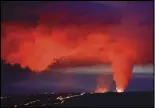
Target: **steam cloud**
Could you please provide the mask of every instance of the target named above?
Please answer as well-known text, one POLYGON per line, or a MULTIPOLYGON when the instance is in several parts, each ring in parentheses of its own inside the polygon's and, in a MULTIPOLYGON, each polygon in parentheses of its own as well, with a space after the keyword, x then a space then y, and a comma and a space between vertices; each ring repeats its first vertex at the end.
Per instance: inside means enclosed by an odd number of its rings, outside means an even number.
POLYGON ((95 93, 104 93, 109 91, 110 90, 110 86, 112 83, 112 82, 111 78, 104 75, 100 75, 99 77, 98 75, 97 82, 97 86, 95 90, 95 93))
POLYGON ((78 63, 83 64, 81 63, 90 64, 98 64, 105 63, 112 64, 112 71, 114 74, 114 79, 116 82, 117 87, 125 89, 127 86, 132 74, 132 69, 134 64, 138 64, 142 65, 146 64, 153 63, 153 35, 152 26, 144 25, 139 25, 138 20, 132 20, 124 17, 120 24, 115 24, 110 26, 105 24, 91 23, 92 22, 86 23, 80 23, 66 24, 54 23, 56 22, 61 22, 61 18, 57 21, 54 22, 54 19, 50 20, 44 19, 40 19, 36 27, 32 27, 31 25, 20 24, 16 22, 10 23, 2 23, 1 50, 1 58, 5 60, 8 64, 20 64, 22 68, 27 67, 36 72, 40 72, 46 70, 51 64, 55 65, 59 59, 61 65, 78 63))

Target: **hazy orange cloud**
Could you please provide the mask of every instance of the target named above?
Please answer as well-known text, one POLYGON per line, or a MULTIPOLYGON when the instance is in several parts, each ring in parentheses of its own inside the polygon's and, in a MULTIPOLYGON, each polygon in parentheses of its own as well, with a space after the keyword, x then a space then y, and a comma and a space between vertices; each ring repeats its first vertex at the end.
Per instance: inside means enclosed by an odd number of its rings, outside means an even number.
POLYGON ((84 64, 112 64, 112 71, 114 74, 114 79, 116 82, 117 87, 124 89, 127 85, 129 80, 131 79, 132 70, 134 64, 138 64, 142 65, 146 64, 153 63, 153 26, 145 25, 147 24, 142 25, 138 22, 140 18, 136 16, 132 17, 124 16, 119 23, 112 23, 108 24, 95 20, 93 21, 88 18, 88 22, 85 23, 86 20, 81 20, 75 16, 70 14, 65 16, 54 16, 54 14, 51 15, 41 14, 36 26, 27 25, 23 23, 20 24, 16 22, 10 23, 2 23, 1 50, 1 58, 10 64, 20 64, 22 68, 27 67, 36 72, 41 72, 45 70, 50 66, 55 64, 59 61, 59 65, 63 65, 84 64), (63 19, 67 19, 72 18, 75 20, 74 23, 63 24, 62 21, 63 19), (75 23, 76 21, 80 23, 75 23))

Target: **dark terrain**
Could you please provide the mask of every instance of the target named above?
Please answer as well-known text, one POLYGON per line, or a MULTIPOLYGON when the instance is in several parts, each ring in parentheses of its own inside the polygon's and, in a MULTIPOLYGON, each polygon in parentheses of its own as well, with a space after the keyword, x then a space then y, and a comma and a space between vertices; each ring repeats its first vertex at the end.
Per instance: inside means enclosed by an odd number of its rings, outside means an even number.
POLYGON ((54 107, 61 106, 76 106, 101 107, 106 107, 111 106, 115 107, 120 106, 126 106, 145 107, 153 107, 154 100, 153 97, 153 91, 149 92, 132 92, 116 93, 112 92, 101 94, 88 93, 84 93, 62 94, 50 93, 52 94, 40 94, 22 95, 14 95, 2 96, 1 99, 1 107, 21 107, 19 106, 26 107, 49 107, 56 106, 54 107))

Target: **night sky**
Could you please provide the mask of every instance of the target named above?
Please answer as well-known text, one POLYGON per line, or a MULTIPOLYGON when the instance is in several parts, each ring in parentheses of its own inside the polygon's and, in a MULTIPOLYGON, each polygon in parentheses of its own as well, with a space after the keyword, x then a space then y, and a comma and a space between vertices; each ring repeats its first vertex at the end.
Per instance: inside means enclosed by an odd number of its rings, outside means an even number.
MULTIPOLYGON (((117 2, 118 1, 108 2, 95 1, 83 2, 79 2, 81 1, 75 2, 49 2, 45 1, 45 2, 26 1, 14 2, 16 1, 11 2, 7 1, 8 2, 2 2, 1 7, 1 17, 2 15, 1 21, 2 23, 15 22, 25 23, 32 26, 36 26, 39 21, 43 21, 48 24, 50 20, 54 20, 53 24, 57 25, 61 25, 63 26, 67 24, 71 24, 75 23, 81 25, 79 24, 84 24, 89 25, 90 23, 95 26, 100 26, 104 25, 107 29, 116 27, 116 31, 111 34, 114 34, 120 31, 120 28, 117 29, 117 25, 120 25, 124 20, 124 23, 130 26, 136 25, 141 26, 146 25, 148 30, 148 36, 144 33, 135 34, 134 36, 141 40, 153 39, 153 1, 143 1, 139 2, 133 1, 127 2, 123 1, 117 2)), ((84 91, 89 92, 94 90, 96 86, 96 79, 98 75, 103 75, 104 80, 109 86, 113 85, 112 75, 105 75, 101 72, 97 72, 91 68, 95 63, 96 65, 101 64, 95 61, 91 61, 77 62, 78 66, 84 66, 88 69, 82 70, 78 70, 76 67, 77 65, 73 63, 69 64, 70 70, 74 72, 65 73, 65 68, 58 70, 57 71, 57 67, 59 67, 59 63, 52 66, 43 73, 36 73, 27 68, 23 69, 18 64, 13 66, 9 65, 10 64, 5 64, 1 56, 1 93, 25 93, 40 92, 38 93, 47 92, 80 92, 84 91), (74 73, 77 69, 78 71, 74 73), (89 71, 92 70, 92 72, 89 71)), ((138 69, 136 64, 135 66, 136 70, 133 78, 130 82, 128 87, 126 91, 136 91, 153 90, 153 68, 152 64, 140 66, 138 69), (137 72, 144 71, 144 68, 148 68, 148 72, 144 72, 139 78, 137 72)), ((132 29, 129 27, 130 31, 134 33, 134 26, 132 29)), ((135 31, 137 32, 142 31, 140 27, 139 31, 135 31)), ((103 66, 102 72, 106 67, 103 66)))

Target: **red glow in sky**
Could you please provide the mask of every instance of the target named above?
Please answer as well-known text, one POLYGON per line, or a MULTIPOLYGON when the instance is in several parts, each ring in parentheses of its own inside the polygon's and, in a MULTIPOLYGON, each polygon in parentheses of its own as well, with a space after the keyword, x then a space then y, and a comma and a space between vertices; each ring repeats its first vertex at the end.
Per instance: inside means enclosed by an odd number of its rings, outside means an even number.
POLYGON ((45 18, 40 19, 38 24, 36 27, 26 26, 22 24, 12 23, 8 23, 2 24, 1 48, 1 58, 5 60, 8 64, 20 64, 22 68, 27 67, 36 72, 40 72, 46 70, 50 65, 55 64, 58 60, 62 61, 61 65, 78 63, 81 64, 85 62, 85 64, 98 64, 105 63, 112 64, 112 71, 114 74, 114 80, 116 81, 116 85, 121 88, 126 88, 129 81, 131 77, 133 65, 136 64, 144 64, 153 63, 153 35, 152 28, 145 25, 139 25, 134 22, 138 21, 126 17, 122 20, 121 24, 108 26, 103 24, 87 23, 74 24, 56 25, 53 21, 60 22, 55 19, 49 20, 45 22, 46 16, 45 14, 45 18))

